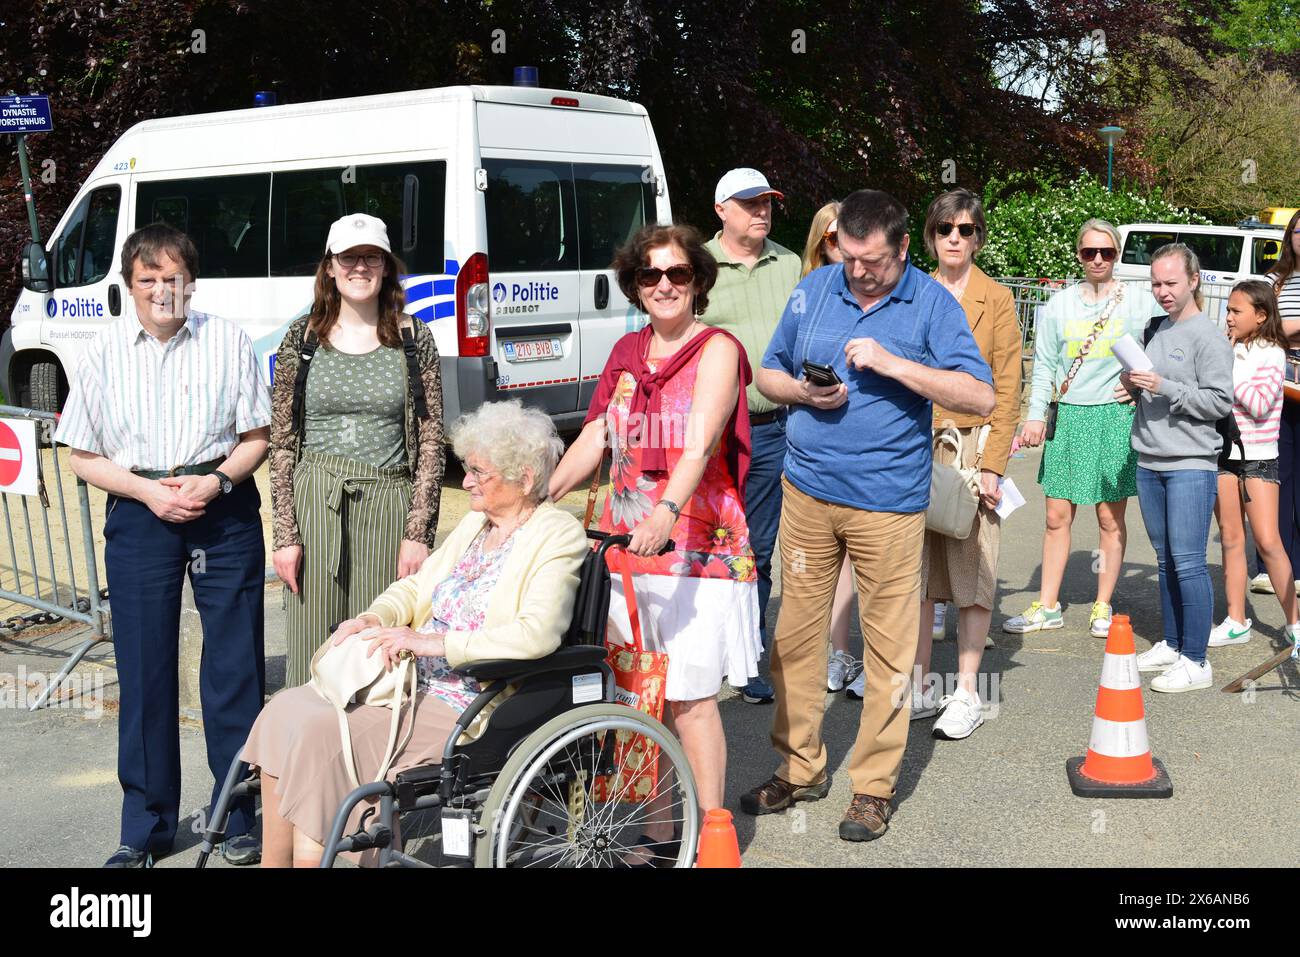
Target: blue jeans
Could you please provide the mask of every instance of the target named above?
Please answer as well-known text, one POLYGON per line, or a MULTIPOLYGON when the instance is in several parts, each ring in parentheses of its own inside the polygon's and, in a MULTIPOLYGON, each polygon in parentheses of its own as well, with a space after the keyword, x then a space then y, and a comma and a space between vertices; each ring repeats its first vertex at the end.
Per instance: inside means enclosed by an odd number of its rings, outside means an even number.
POLYGON ((753 427, 751 431, 752 454, 745 490, 745 510, 750 542, 755 558, 758 581, 761 631, 764 648, 769 647, 766 613, 772 588, 771 566, 779 526, 782 502, 781 480, 786 452, 786 417, 784 409, 778 409, 775 421, 753 427))
POLYGON ((1217 470, 1191 470, 1155 471, 1139 466, 1137 470, 1137 491, 1146 530, 1157 557, 1165 642, 1195 662, 1204 664, 1213 617, 1213 591, 1206 560, 1210 523, 1217 492, 1217 470))

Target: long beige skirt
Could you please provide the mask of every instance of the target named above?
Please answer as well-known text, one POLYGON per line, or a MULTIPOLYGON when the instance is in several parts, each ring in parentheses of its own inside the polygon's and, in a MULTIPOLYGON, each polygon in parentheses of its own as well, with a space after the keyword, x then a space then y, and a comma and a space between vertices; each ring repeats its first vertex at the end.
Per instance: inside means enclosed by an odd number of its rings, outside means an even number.
MULTIPOLYGON (((353 788, 342 753, 339 724, 334 707, 307 685, 282 690, 269 701, 255 722, 241 759, 278 779, 277 791, 282 816, 315 842, 324 844, 340 805, 353 788)), ((401 772, 417 765, 440 763, 445 745, 459 715, 443 700, 417 692, 414 707, 414 728, 410 741, 396 757, 386 777, 390 781, 401 772)), ((347 712, 358 777, 362 785, 374 780, 382 761, 393 714, 387 708, 353 704, 347 712)), ((344 834, 354 831, 367 804, 363 802, 353 809, 344 834)), ((399 742, 410 718, 404 715, 399 742)))
MULTIPOLYGON (((980 504, 969 537, 961 540, 950 538, 931 531, 926 532, 922 559, 921 594, 924 599, 942 602, 952 602, 960 608, 977 605, 989 609, 993 609, 998 582, 997 567, 1000 545, 1000 517, 980 504)), ((974 466, 977 456, 977 427, 962 429, 963 467, 974 466)), ((936 453, 939 463, 951 463, 953 450, 945 445, 936 453)))

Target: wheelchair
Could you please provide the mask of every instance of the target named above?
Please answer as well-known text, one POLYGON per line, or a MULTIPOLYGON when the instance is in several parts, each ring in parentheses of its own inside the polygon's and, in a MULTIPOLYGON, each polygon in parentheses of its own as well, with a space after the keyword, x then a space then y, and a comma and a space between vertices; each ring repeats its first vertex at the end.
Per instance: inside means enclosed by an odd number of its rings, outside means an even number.
MULTIPOLYGON (((681 839, 674 857, 641 844, 634 861, 650 855, 657 866, 691 867, 700 827, 696 788, 684 750, 664 724, 618 700, 604 640, 611 590, 605 552, 629 545, 630 535, 611 536, 588 530, 588 537, 599 542, 584 558, 573 619, 559 649, 543 659, 482 661, 462 666, 456 673, 493 685, 481 691, 454 726, 439 764, 406 769, 391 780, 361 785, 346 797, 335 816, 319 866, 330 868, 339 853, 377 849, 379 867, 625 867, 652 812, 669 814, 681 839), (627 791, 648 750, 614 747, 619 737, 634 735, 659 749, 657 774, 651 793, 633 801, 627 791), (435 865, 405 852, 415 830, 400 822, 428 821, 433 814, 439 826, 426 836, 437 852, 435 865), (516 688, 493 712, 478 739, 462 745, 457 740, 483 708, 501 694, 508 683, 516 688), (370 801, 354 833, 343 834, 354 807, 370 801)), ((260 777, 236 756, 230 768, 201 841, 197 868, 202 868, 223 839, 232 800, 260 793, 260 777)))

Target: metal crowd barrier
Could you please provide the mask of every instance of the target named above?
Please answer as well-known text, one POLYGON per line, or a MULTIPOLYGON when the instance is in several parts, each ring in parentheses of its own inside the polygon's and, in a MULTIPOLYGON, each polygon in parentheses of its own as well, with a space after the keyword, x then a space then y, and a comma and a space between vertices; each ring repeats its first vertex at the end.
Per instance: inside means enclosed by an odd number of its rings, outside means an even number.
MULTIPOLYGON (((93 646, 108 639, 107 602, 100 587, 87 484, 79 478, 75 481, 80 528, 75 534, 70 525, 59 448, 51 439, 59 415, 43 411, 0 405, 0 418, 29 419, 37 422, 38 502, 30 503, 31 496, 2 492, 5 535, 0 541, 0 599, 34 608, 43 613, 39 623, 64 619, 83 623, 91 627, 93 635, 76 648, 58 675, 51 679, 30 710, 42 707, 93 646), (4 546, 8 546, 9 567, 3 567, 4 546), (20 560, 20 545, 26 544, 26 555, 20 560), (81 559, 81 578, 79 583, 77 551, 81 559)), ((23 618, 11 617, 1 624, 14 630, 27 624, 23 618)))

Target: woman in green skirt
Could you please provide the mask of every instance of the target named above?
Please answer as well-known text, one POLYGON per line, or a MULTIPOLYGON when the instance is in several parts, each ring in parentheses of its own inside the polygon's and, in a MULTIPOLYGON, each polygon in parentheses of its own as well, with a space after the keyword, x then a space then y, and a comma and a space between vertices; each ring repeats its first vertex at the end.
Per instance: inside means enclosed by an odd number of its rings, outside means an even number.
POLYGON ((1112 353, 1114 342, 1127 333, 1139 342, 1150 317, 1163 314, 1146 283, 1119 281, 1112 274, 1122 244, 1116 227, 1102 219, 1090 219, 1081 226, 1076 243, 1077 257, 1084 271, 1084 280, 1059 291, 1041 309, 1035 323, 1034 359, 1030 404, 1019 444, 1032 447, 1045 443, 1038 478, 1047 499, 1040 596, 1023 613, 1003 623, 1004 632, 1023 633, 1064 627, 1059 592, 1071 550, 1071 527, 1079 504, 1096 506, 1100 543, 1096 595, 1089 618, 1090 634, 1105 638, 1111 622, 1111 598, 1120 573, 1126 542, 1125 512, 1128 498, 1136 494, 1136 456, 1130 445, 1133 407, 1116 402, 1113 392, 1122 368, 1112 353), (1055 407, 1054 436, 1046 436, 1055 407))
POLYGON ((401 312, 406 301, 399 277, 403 267, 392 254, 384 221, 372 216, 351 213, 332 224, 316 275, 314 302, 310 312, 290 325, 277 354, 272 400, 271 477, 273 505, 273 564, 285 587, 287 646, 285 688, 309 681, 311 657, 336 623, 358 616, 393 581, 416 573, 434 544, 444 463, 441 387, 438 350, 426 325, 401 312))

